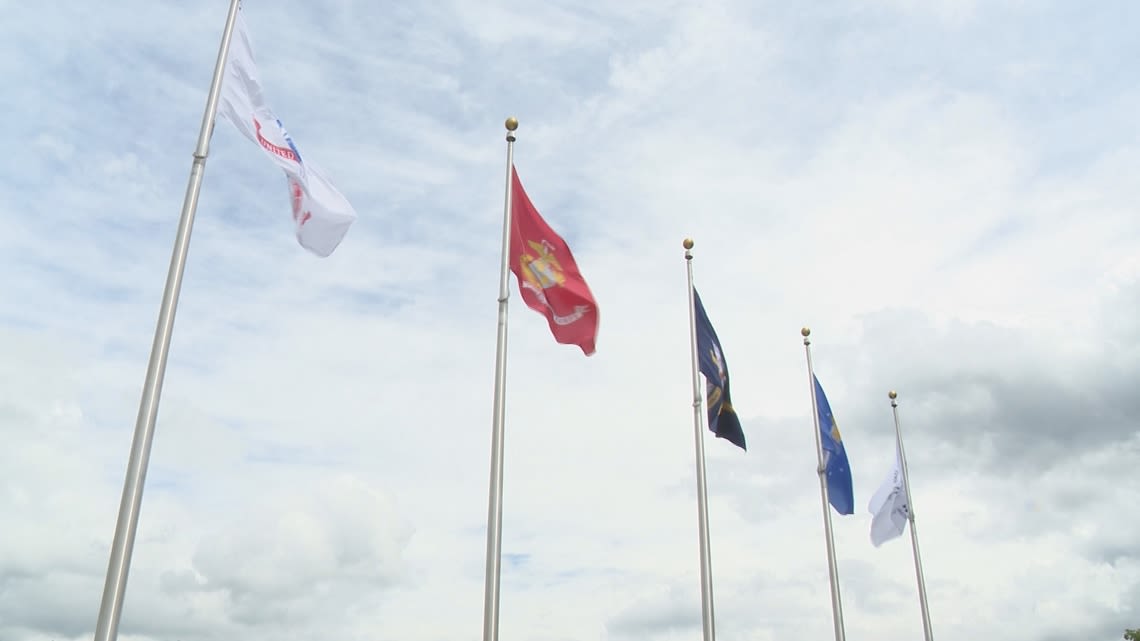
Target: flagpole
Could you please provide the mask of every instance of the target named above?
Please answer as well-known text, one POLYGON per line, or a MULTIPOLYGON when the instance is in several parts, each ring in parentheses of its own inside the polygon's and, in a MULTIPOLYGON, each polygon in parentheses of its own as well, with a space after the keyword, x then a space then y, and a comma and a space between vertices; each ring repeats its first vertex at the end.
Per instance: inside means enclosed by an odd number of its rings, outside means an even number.
POLYGON ((829 500, 820 430, 818 403, 810 346, 810 328, 804 327, 801 331, 806 356, 813 411, 814 431, 818 466, 817 471, 819 477, 822 505, 832 603, 835 641, 845 641, 845 633, 837 567, 836 562, 829 500))
POLYGON ((692 377, 697 493, 700 557, 700 571, 702 602, 703 641, 715 641, 713 594, 711 579, 712 572, 707 503, 707 493, 702 403, 703 399, 700 387, 696 329, 695 301, 691 250, 694 245, 693 239, 684 239, 683 244, 687 270, 691 357, 691 373, 692 377))
POLYGON ((493 421, 490 474, 485 582, 483 641, 498 641, 501 561, 503 473, 503 452, 507 333, 507 319, 509 292, 509 250, 511 230, 511 211, 513 164, 513 147, 518 120, 512 116, 505 120, 507 148, 507 160, 498 303, 498 320, 493 409, 493 421))
POLYGON ((897 392, 891 390, 889 394, 896 431, 896 439, 906 495, 908 516, 916 574, 923 625, 925 641, 933 641, 932 625, 930 620, 924 575, 915 524, 914 502, 909 483, 909 474, 901 432, 901 426, 898 413, 897 392))
POLYGON ((94 641, 114 641, 117 637, 139 516, 146 475, 182 279, 195 215, 227 58, 240 0, 231 0, 203 115, 177 231, 145 379, 125 477, 124 485, 94 637, 94 641))

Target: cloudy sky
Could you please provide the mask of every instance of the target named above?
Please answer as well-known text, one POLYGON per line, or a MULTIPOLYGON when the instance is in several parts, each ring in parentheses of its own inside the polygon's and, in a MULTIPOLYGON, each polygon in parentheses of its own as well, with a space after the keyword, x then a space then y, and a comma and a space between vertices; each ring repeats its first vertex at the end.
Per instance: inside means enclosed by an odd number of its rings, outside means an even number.
MULTIPOLYGON (((1135 2, 861 0, 835 3, 556 0, 542 3, 247 0, 245 13, 269 101, 303 150, 354 204, 360 218, 332 257, 315 258, 294 241, 283 174, 224 120, 214 134, 180 302, 121 628, 123 641, 480 640, 506 116, 520 118, 515 164, 533 202, 569 243, 602 309, 596 356, 553 342, 544 318, 522 306, 512 277, 506 435, 501 632, 503 641, 669 641, 699 637, 700 605, 683 237, 693 236, 697 285, 724 347, 750 451, 706 439, 717 628, 723 640, 832 639, 825 551, 801 326, 811 325, 816 369, 841 426, 853 471, 857 514, 833 519, 848 638, 911 641, 922 632, 908 539, 871 547, 867 501, 888 471, 894 445, 888 390, 898 389, 935 633, 940 640, 1109 641, 1140 622, 1140 489, 1134 475, 1140 448, 1140 143, 1135 2)), ((187 175, 228 2, 65 1, 51 5, 0 1, 0 130, 9 152, 0 156, 0 641, 89 640, 94 629, 139 398, 187 175)))

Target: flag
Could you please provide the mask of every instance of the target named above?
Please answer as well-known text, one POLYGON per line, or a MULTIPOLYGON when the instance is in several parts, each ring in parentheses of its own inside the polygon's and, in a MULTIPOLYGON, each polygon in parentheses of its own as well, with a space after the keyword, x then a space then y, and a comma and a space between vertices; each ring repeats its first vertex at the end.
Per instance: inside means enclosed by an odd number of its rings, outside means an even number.
POLYGON ((704 308, 698 293, 694 286, 693 293, 696 315, 696 328, 699 369, 706 379, 706 402, 708 414, 708 427, 719 438, 723 438, 747 451, 744 434, 739 420, 731 401, 728 369, 719 340, 704 308))
POLYGON ((870 500, 868 507, 873 516, 870 533, 871 542, 877 548, 887 541, 900 536, 905 529, 909 514, 909 503, 903 477, 900 453, 896 446, 896 455, 893 468, 870 500))
POLYGON ((823 389, 818 380, 813 374, 821 436, 821 442, 826 473, 829 501, 839 514, 849 515, 854 513, 853 483, 847 455, 837 424, 823 389))
POLYGON ((271 161, 284 171, 292 210, 296 237, 300 245, 314 254, 324 257, 330 255, 340 243, 357 216, 351 204, 329 181, 322 171, 307 158, 303 158, 281 121, 266 103, 258 75, 249 35, 240 8, 236 19, 217 112, 233 124, 241 133, 259 146, 271 161))
POLYGON ((510 247, 510 267, 517 280, 521 297, 527 306, 545 316, 557 343, 578 345, 587 357, 594 353, 599 324, 599 312, 594 298, 565 241, 550 228, 529 199, 512 165, 512 198, 511 202, 512 224, 510 247))

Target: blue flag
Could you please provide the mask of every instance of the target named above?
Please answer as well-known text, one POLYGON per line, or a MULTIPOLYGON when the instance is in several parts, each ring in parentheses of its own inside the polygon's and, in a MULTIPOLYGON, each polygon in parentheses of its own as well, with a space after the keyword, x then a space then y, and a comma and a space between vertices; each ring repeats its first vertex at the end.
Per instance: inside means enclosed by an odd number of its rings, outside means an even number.
POLYGON ((747 449, 741 424, 733 408, 730 394, 728 369, 719 340, 704 309, 695 287, 693 291, 696 316, 696 333, 699 370, 707 379, 707 390, 708 428, 719 438, 723 438, 743 449, 747 449))
POLYGON ((821 442, 830 503, 840 515, 849 515, 854 513, 853 483, 847 455, 837 424, 823 389, 818 380, 813 374, 821 435, 821 442))

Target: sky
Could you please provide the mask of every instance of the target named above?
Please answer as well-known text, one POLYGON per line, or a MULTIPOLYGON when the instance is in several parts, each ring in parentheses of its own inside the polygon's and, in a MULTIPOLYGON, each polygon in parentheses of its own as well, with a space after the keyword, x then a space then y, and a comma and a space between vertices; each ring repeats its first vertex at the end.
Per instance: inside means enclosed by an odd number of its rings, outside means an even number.
MULTIPOLYGON (((934 635, 941 640, 1110 641, 1140 623, 1140 488, 1134 477, 1140 442, 1140 144, 1135 2, 853 0, 839 3, 552 0, 545 3, 246 0, 244 10, 268 103, 360 215, 337 251, 320 259, 296 244, 283 174, 225 120, 214 129, 183 282, 120 629, 122 641, 481 640, 506 116, 520 119, 514 161, 532 202, 572 249, 601 309, 596 355, 556 342, 510 281, 500 637, 503 641, 668 641, 699 638, 701 617, 684 237, 694 238, 694 279, 723 347, 749 451, 705 435, 716 627, 722 640, 833 639, 803 326, 811 326, 813 364, 841 428, 853 475, 856 514, 832 517, 847 638, 913 641, 922 629, 909 535, 873 548, 867 502, 891 469, 894 429, 887 392, 897 390, 934 635)), ((0 1, 0 131, 9 151, 0 157, 0 641, 73 641, 93 636, 147 359, 228 2, 65 0, 52 6, 0 1)))

